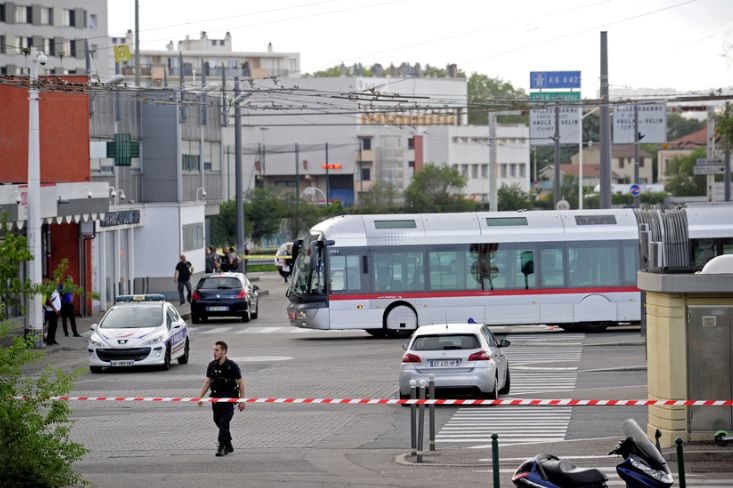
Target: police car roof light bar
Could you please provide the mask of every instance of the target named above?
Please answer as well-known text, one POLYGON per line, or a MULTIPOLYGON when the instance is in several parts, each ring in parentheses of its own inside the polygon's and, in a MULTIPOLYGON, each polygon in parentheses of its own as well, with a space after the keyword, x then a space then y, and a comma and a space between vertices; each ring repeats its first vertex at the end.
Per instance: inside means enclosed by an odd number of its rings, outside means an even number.
POLYGON ((139 302, 162 301, 167 300, 163 294, 136 294, 134 295, 118 295, 116 298, 116 303, 129 302, 139 302))

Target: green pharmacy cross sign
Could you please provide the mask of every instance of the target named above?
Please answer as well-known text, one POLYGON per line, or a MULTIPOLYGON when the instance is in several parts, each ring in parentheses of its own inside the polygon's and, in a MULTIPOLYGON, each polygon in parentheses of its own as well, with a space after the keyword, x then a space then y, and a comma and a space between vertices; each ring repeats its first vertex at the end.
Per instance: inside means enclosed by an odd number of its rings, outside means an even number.
POLYGON ((131 166, 131 159, 134 158, 139 157, 139 143, 136 141, 132 141, 131 134, 127 133, 118 133, 114 135, 114 142, 107 142, 107 158, 114 158, 115 166, 131 166))

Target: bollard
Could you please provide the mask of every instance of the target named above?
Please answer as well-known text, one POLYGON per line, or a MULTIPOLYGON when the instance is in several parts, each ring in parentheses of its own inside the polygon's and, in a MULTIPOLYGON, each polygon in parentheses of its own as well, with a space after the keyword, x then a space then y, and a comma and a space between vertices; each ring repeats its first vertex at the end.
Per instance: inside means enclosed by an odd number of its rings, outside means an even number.
MULTIPOLYGON (((417 425, 416 424, 416 406, 414 403, 410 405, 411 427, 411 453, 414 457, 416 454, 417 441, 416 430, 417 425)), ((416 386, 417 384, 415 380, 410 380, 410 399, 415 400, 417 395, 416 394, 416 386)))
MULTIPOLYGON (((419 404, 418 427, 417 452, 417 463, 422 463, 423 451, 424 429, 424 419, 425 407, 424 403, 419 404)), ((426 380, 420 380, 418 391, 418 397, 421 401, 425 399, 426 387, 426 380)))
POLYGON ((498 439, 498 433, 491 433, 492 445, 492 461, 493 483, 493 488, 499 488, 500 484, 499 454, 498 439))
POLYGON ((677 455, 678 471, 678 483, 680 488, 686 488, 686 483, 684 462, 683 447, 683 440, 679 437, 675 439, 677 455))
MULTIPOLYGON (((429 451, 436 451, 435 434, 435 404, 430 404, 429 407, 429 451)), ((435 388, 434 375, 430 374, 428 377, 429 398, 433 400, 435 399, 435 388)))

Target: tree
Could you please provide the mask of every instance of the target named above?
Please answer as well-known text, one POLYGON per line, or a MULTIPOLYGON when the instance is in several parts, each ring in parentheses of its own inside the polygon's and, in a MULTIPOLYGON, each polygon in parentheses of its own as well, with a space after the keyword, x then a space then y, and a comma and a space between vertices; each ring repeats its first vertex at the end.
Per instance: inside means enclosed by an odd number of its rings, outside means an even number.
MULTIPOLYGON (((80 371, 68 374, 59 369, 54 371, 47 367, 38 378, 23 375, 23 366, 39 358, 43 353, 32 349, 32 340, 18 337, 10 339, 8 324, 5 320, 5 301, 0 306, 0 341, 8 346, 0 348, 0 487, 58 487, 81 484, 84 480, 72 468, 74 462, 82 458, 87 452, 83 445, 69 441, 71 421, 69 403, 51 398, 69 393, 73 386, 73 381, 80 371)), ((8 229, 7 223, 3 222, 0 231, 2 235, 2 251, 0 255, 0 270, 4 273, 18 268, 32 257, 27 250, 25 237, 16 235, 8 229)), ((26 297, 41 290, 26 280, 16 278, 0 281, 0 296, 5 297, 11 288, 26 297)))
POLYGON ((247 229, 247 234, 258 247, 263 237, 275 235, 280 231, 281 219, 285 215, 286 205, 283 200, 281 195, 270 187, 265 187, 252 189, 247 193, 245 206, 244 210, 245 214, 245 222, 247 229))
POLYGON ((433 212, 468 211, 476 208, 476 204, 472 201, 465 198, 461 193, 466 185, 464 177, 454 168, 443 165, 427 164, 414 174, 412 181, 405 191, 405 210, 413 212, 433 212))
POLYGON ((667 136, 668 140, 673 140, 689 134, 701 129, 706 126, 706 122, 685 117, 677 113, 669 112, 667 115, 667 136))
POLYGON ((232 200, 220 203, 219 214, 212 217, 211 222, 211 230, 210 243, 216 246, 229 246, 236 241, 236 205, 235 201, 232 200))
POLYGON ((666 173, 670 178, 665 186, 666 191, 676 196, 700 196, 706 194, 706 189, 705 176, 694 176, 694 166, 698 158, 705 158, 705 150, 700 148, 693 151, 688 155, 674 158, 667 164, 666 173))
POLYGON ((497 193, 498 205, 498 210, 501 211, 526 209, 530 208, 531 204, 528 194, 522 191, 519 184, 516 183, 510 186, 504 185, 499 188, 497 193))
MULTIPOLYGON (((515 89, 511 83, 503 81, 497 78, 491 78, 486 75, 476 73, 472 73, 468 80, 467 87, 467 96, 469 108, 468 121, 470 125, 488 125, 488 112, 490 108, 499 109, 504 106, 508 106, 513 100, 524 99, 528 97, 522 89, 515 89)), ((508 123, 516 122, 516 116, 512 119, 501 118, 499 122, 508 123)))
POLYGON ((359 213, 393 213, 401 211, 399 190, 393 185, 388 183, 375 183, 369 192, 360 193, 360 200, 358 209, 359 213))

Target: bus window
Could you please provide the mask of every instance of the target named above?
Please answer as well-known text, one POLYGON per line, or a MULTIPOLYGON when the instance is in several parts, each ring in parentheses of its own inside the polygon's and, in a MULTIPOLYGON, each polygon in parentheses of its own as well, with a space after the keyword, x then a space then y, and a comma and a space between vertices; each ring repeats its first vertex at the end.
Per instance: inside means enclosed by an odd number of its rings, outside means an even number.
POLYGON ((373 253, 374 271, 374 290, 378 292, 409 291, 417 291, 424 290, 424 270, 423 251, 413 251, 393 252, 388 250, 373 253))
POLYGON ((605 286, 616 286, 620 284, 620 277, 619 248, 618 241, 594 241, 590 242, 571 242, 567 243, 568 253, 568 287, 605 286))
POLYGON ((511 244, 494 244, 485 245, 475 245, 471 247, 474 252, 478 251, 477 259, 472 266, 472 271, 475 279, 481 279, 484 290, 519 289, 531 289, 536 288, 536 275, 534 271, 535 252, 531 245, 511 244))
POLYGON ((629 285, 636 285, 637 281, 637 273, 639 269, 639 245, 638 241, 622 241, 621 245, 622 257, 622 284, 629 285))
POLYGON ((473 277, 471 271, 471 263, 473 263, 468 247, 465 246, 456 248, 436 249, 429 252, 429 261, 428 266, 431 290, 474 290, 481 289, 480 282, 473 277))
POLYGON ((334 292, 343 291, 361 291, 363 288, 361 279, 362 275, 361 262, 361 254, 343 254, 344 249, 329 249, 329 290, 334 292))
POLYGON ((562 245, 547 245, 548 247, 541 248, 539 252, 539 264, 540 282, 542 288, 561 288, 565 287, 565 275, 564 254, 562 245))

